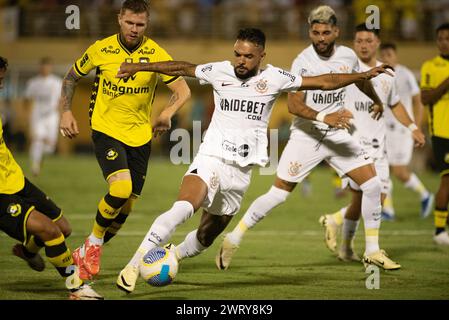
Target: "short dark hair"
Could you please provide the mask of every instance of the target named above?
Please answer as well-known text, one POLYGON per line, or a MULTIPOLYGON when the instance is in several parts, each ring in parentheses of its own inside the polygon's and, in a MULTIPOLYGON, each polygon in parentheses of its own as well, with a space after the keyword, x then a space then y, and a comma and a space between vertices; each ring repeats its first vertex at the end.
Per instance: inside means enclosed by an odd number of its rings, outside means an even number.
POLYGON ((444 23, 440 25, 439 25, 436 30, 437 35, 438 33, 439 32, 443 30, 449 30, 449 23, 444 23))
POLYGON ((254 28, 242 28, 244 29, 240 29, 237 35, 237 40, 248 41, 253 43, 264 48, 265 48, 265 44, 266 40, 265 34, 260 29, 254 28))
POLYGON ((8 66, 8 60, 5 58, 0 56, 0 69, 4 69, 6 70, 8 66))
POLYGON ((41 65, 52 64, 52 60, 51 58, 47 56, 48 57, 45 57, 41 58, 40 63, 41 65))
POLYGON ((380 50, 393 49, 391 50, 397 51, 397 47, 395 43, 389 42, 385 42, 387 43, 382 43, 380 46, 380 50))
POLYGON ((130 10, 134 13, 141 13, 146 12, 149 17, 149 6, 148 1, 144 0, 127 0, 123 2, 120 13, 123 14, 126 10, 130 10))
POLYGON ((355 33, 360 32, 367 31, 365 32, 370 32, 374 34, 378 37, 379 37, 380 33, 380 29, 372 28, 367 28, 369 27, 365 24, 367 23, 361 23, 355 27, 355 33))

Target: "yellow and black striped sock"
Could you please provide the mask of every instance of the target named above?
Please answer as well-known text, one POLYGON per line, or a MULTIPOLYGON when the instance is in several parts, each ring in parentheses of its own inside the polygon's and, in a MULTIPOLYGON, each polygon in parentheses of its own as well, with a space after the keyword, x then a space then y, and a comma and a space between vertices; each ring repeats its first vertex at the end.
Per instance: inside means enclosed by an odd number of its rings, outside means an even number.
POLYGON ((104 236, 104 243, 106 243, 112 239, 117 233, 121 228, 126 221, 127 217, 128 218, 131 211, 137 198, 133 196, 128 199, 128 200, 123 206, 120 211, 120 212, 106 231, 105 235, 104 236))
POLYGON ((448 215, 448 211, 447 209, 443 209, 435 208, 434 213, 434 221, 436 230, 435 233, 437 235, 440 233, 445 231, 448 215))
POLYGON ((59 237, 45 242, 45 253, 49 260, 55 267, 62 277, 66 278, 75 272, 73 267, 67 268, 73 265, 73 261, 72 256, 70 251, 66 245, 64 236, 61 234, 59 237))
POLYGON ((29 253, 33 255, 37 254, 45 245, 43 241, 39 238, 32 235, 29 239, 29 240, 24 247, 26 248, 25 254, 29 253))
POLYGON ((114 220, 118 215, 121 208, 127 200, 127 199, 115 197, 108 193, 99 203, 97 212, 92 232, 98 239, 103 239, 107 229, 109 228, 114 220))

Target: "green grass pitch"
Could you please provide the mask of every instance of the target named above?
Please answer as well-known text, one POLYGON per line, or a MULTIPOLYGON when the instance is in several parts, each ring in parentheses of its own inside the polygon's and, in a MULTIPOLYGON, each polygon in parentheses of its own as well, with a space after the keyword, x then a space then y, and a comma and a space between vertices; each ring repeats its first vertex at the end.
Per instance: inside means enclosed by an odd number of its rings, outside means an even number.
MULTIPOLYGON (((380 272, 380 290, 368 290, 364 284, 367 276, 361 263, 341 263, 325 248, 322 229, 318 223, 319 216, 324 213, 334 212, 348 202, 349 197, 335 200, 331 183, 332 171, 326 167, 317 168, 311 175, 313 194, 308 198, 304 198, 297 188, 285 204, 277 208, 263 221, 247 234, 228 271, 220 271, 215 266, 214 259, 221 241, 221 237, 207 250, 197 257, 183 261, 174 283, 162 288, 152 287, 140 280, 133 294, 127 295, 117 289, 115 283, 118 273, 129 260, 153 221, 158 215, 168 209, 176 198, 181 179, 187 167, 173 165, 168 160, 151 159, 146 184, 133 212, 119 235, 104 247, 101 272, 93 287, 107 299, 147 299, 151 300, 168 299, 344 299, 449 299, 449 248, 438 247, 432 242, 433 216, 423 220, 419 218, 419 197, 396 181, 394 192, 397 217, 396 222, 383 222, 380 234, 381 247, 387 250, 391 257, 403 265, 400 271, 380 272)), ((73 228, 73 233, 67 242, 72 250, 81 244, 85 237, 90 233, 98 201, 108 190, 93 155, 64 158, 52 157, 46 160, 42 175, 36 179, 30 178, 62 207, 73 228)), ((40 273, 30 270, 25 263, 11 254, 11 247, 16 242, 2 233, 0 237, 0 299, 67 299, 63 281, 47 260, 47 269, 40 273)), ((261 176, 257 168, 253 173, 252 183, 243 201, 241 210, 228 227, 233 228, 253 200, 268 190, 275 176, 261 176)), ((192 219, 177 229, 171 242, 179 243, 189 231, 197 227, 200 216, 198 212, 192 219)), ((438 175, 431 173, 421 173, 420 177, 431 190, 436 191, 439 182, 438 175)), ((363 226, 361 226, 356 239, 356 250, 361 256, 364 247, 363 226)), ((28 159, 20 155, 17 159, 29 178, 28 159)))

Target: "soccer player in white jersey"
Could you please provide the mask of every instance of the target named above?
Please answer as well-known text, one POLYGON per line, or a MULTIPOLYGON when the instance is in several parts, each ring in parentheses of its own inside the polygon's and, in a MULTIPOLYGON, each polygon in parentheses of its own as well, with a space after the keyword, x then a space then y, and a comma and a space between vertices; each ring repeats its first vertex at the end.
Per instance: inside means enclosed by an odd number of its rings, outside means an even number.
POLYGON ((32 103, 32 109, 30 121, 31 131, 31 141, 30 150, 31 168, 33 175, 37 176, 40 172, 44 155, 54 153, 57 142, 59 122, 59 112, 58 105, 60 97, 62 83, 62 79, 56 75, 52 73, 52 63, 50 58, 45 57, 41 59, 39 74, 28 81, 25 93, 26 102, 32 103))
MULTIPOLYGON (((177 200, 170 209, 156 218, 138 249, 126 267, 121 271, 117 280, 118 287, 127 292, 133 292, 139 272, 138 268, 140 260, 148 250, 167 243, 177 226, 189 219, 199 208, 204 208, 199 228, 189 233, 181 244, 176 247, 170 246, 179 260, 198 255, 212 244, 215 239, 224 229, 239 209, 242 198, 249 185, 251 172, 254 165, 264 166, 268 161, 267 150, 267 134, 269 118, 276 98, 283 92, 312 89, 333 90, 363 79, 370 79, 378 74, 386 72, 386 66, 378 67, 363 74, 330 74, 314 77, 302 77, 269 65, 265 69, 261 69, 261 62, 265 56, 265 35, 258 29, 248 28, 239 31, 234 48, 234 63, 227 61, 197 65, 186 62, 175 61, 143 64, 123 64, 117 76, 128 77, 139 71, 159 72, 163 74, 195 77, 199 79, 201 84, 211 83, 214 90, 215 108, 210 125, 198 152, 183 179, 177 200)), ((346 127, 349 123, 350 112, 335 112, 324 119, 327 123, 340 127, 346 127)), ((309 119, 316 119, 318 112, 306 107, 291 105, 289 111, 309 119)))
MULTIPOLYGON (((391 169, 391 173, 403 183, 405 187, 414 191, 419 194, 421 202, 421 217, 425 218, 431 214, 434 196, 424 185, 415 173, 411 172, 408 166, 411 160, 413 151, 413 139, 410 131, 399 123, 388 107, 385 112, 386 130, 386 148, 388 161, 391 169)), ((382 43, 380 46, 380 60, 393 66, 395 70, 395 81, 397 88, 397 92, 410 117, 419 126, 422 120, 423 108, 420 91, 417 81, 410 69, 398 63, 397 50, 395 43, 382 43)), ((393 185, 390 178, 390 187, 383 205, 382 219, 387 220, 393 220, 395 215, 392 194, 393 185)))
MULTIPOLYGON (((348 100, 346 106, 353 114, 354 131, 353 135, 363 147, 365 152, 373 159, 376 171, 381 181, 382 187, 382 201, 384 200, 389 188, 389 167, 385 145, 386 127, 387 121, 384 115, 379 121, 375 121, 368 115, 371 102, 362 92, 352 85, 347 88, 348 100)), ((342 180, 344 186, 349 186, 352 192, 352 199, 350 205, 342 209, 333 215, 326 215, 326 229, 335 229, 332 231, 326 230, 327 236, 338 234, 335 230, 339 221, 343 220, 342 235, 342 242, 338 254, 338 258, 343 261, 361 261, 354 251, 353 242, 360 216, 362 196, 359 184, 350 179, 346 178, 342 180)), ((402 103, 398 94, 394 77, 381 75, 372 80, 374 87, 384 106, 398 122, 398 125, 404 126, 407 130, 411 132, 411 136, 416 146, 424 146, 425 138, 422 132, 413 121, 402 103)), ((368 29, 364 23, 356 27, 354 48, 360 60, 360 71, 367 70, 382 63, 376 60, 376 53, 380 43, 377 29, 368 29)), ((386 270, 396 270, 402 266, 387 257, 382 250, 375 255, 364 255, 363 260, 364 265, 374 264, 386 270)), ((334 251, 334 247, 329 245, 326 236, 326 243, 329 249, 334 251)))
MULTIPOLYGON (((372 159, 363 152, 362 148, 347 130, 331 128, 320 122, 299 118, 295 118, 292 123, 290 138, 282 153, 277 170, 277 176, 273 185, 269 191, 255 200, 250 206, 245 214, 233 231, 227 234, 216 257, 216 264, 219 269, 228 269, 233 255, 239 246, 246 231, 254 226, 268 214, 271 210, 284 202, 293 190, 323 159, 334 168, 340 176, 349 176, 360 185, 363 192, 362 210, 365 226, 367 241, 366 254, 371 255, 380 252, 378 239, 381 211, 380 195, 381 191, 380 182, 372 165, 372 159)), ((347 47, 334 44, 340 30, 336 25, 337 19, 333 10, 328 6, 320 6, 311 12, 308 19, 310 27, 309 34, 312 44, 298 55, 294 61, 291 69, 292 75, 311 76, 332 72, 341 72, 350 73, 358 69, 358 59, 353 50, 347 47)), ((339 110, 344 107, 345 89, 344 88, 328 92, 317 90, 310 90, 298 93, 292 96, 291 102, 295 104, 305 104, 322 114, 339 110)), ((381 116, 382 104, 370 81, 364 81, 355 84, 376 103, 372 107, 373 115, 376 119, 381 116)))

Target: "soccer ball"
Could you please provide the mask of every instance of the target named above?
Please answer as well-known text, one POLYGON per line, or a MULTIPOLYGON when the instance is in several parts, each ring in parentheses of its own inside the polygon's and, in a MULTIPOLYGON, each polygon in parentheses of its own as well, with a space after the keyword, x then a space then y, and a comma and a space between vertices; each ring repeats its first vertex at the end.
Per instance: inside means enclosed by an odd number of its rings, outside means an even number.
POLYGON ((169 250, 169 248, 156 247, 150 250, 145 254, 140 262, 139 268, 141 277, 149 284, 153 286, 164 286, 170 284, 174 279, 177 273, 178 269, 178 262, 176 258, 174 253, 169 250))

